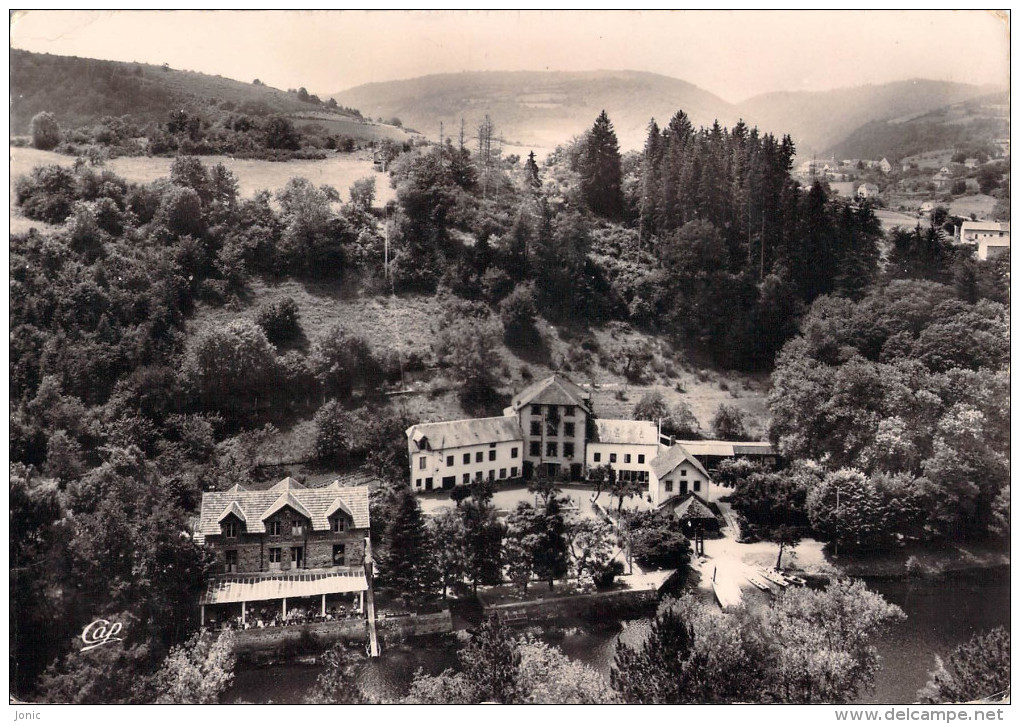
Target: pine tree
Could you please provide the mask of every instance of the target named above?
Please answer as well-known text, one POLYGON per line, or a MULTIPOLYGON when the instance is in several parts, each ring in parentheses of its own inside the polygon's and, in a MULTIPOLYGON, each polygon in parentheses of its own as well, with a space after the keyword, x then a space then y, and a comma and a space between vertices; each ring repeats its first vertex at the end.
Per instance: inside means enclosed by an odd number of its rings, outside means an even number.
POLYGON ((526 182, 533 192, 539 191, 542 185, 538 166, 535 157, 534 151, 529 151, 528 159, 526 163, 525 172, 526 182))
POLYGON ((618 140, 608 115, 603 110, 586 136, 579 160, 579 169, 582 193, 590 209, 598 215, 611 219, 618 218, 623 207, 621 159, 618 140))
POLYGON ((683 700, 682 677, 683 663, 690 655, 694 641, 694 629, 683 621, 679 613, 670 607, 664 606, 652 621, 649 634, 639 648, 633 648, 619 641, 610 673, 612 687, 629 703, 678 703, 683 700))
POLYGON ((394 503, 390 510, 391 518, 385 535, 386 549, 381 562, 381 576, 385 585, 400 595, 408 605, 421 605, 435 596, 438 588, 438 575, 433 559, 430 539, 418 500, 409 488, 403 487, 396 492, 394 503))
POLYGON ((565 576, 569 568, 569 546, 567 538, 567 530, 560 500, 556 495, 550 495, 541 513, 537 535, 539 540, 535 548, 534 561, 534 572, 539 579, 548 581, 549 589, 553 588, 554 580, 565 576))

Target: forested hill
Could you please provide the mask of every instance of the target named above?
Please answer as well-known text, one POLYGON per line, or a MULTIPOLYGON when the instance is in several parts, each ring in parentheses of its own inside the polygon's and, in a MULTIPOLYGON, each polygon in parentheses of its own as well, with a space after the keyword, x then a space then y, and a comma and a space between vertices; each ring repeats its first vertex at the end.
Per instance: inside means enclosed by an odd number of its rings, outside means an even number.
POLYGON ((653 117, 664 123, 681 107, 696 125, 709 125, 716 119, 729 126, 738 120, 735 107, 711 93, 683 80, 646 72, 624 71, 592 71, 588 72, 472 72, 430 75, 407 80, 366 84, 332 95, 342 105, 357 107, 367 114, 388 118, 395 116, 430 137, 438 137, 440 121, 444 123, 444 134, 456 138, 463 116, 468 137, 472 137, 486 113, 495 121, 497 134, 514 143, 550 148, 590 128, 591 120, 603 109, 610 113, 622 150, 638 150, 645 140, 649 119, 653 117))
POLYGON ((818 92, 775 92, 753 97, 739 104, 737 109, 747 122, 774 133, 787 133, 792 136, 799 152, 826 154, 856 129, 869 122, 896 119, 928 112, 947 105, 1002 90, 993 86, 984 86, 920 79, 818 92))
POLYGON ((327 113, 337 117, 358 117, 358 112, 329 107, 308 94, 293 93, 266 86, 162 66, 33 53, 19 50, 10 50, 11 133, 27 133, 31 117, 42 111, 52 112, 63 128, 90 125, 102 117, 130 115, 136 123, 165 122, 170 111, 183 109, 208 115, 218 109, 225 112, 237 111, 251 115, 327 113))
POLYGON ((886 157, 893 161, 924 152, 946 148, 982 150, 990 154, 996 149, 995 139, 1009 137, 1009 94, 1004 92, 980 97, 942 107, 906 120, 900 119, 873 121, 858 128, 832 149, 838 158, 866 158, 875 159, 886 157))

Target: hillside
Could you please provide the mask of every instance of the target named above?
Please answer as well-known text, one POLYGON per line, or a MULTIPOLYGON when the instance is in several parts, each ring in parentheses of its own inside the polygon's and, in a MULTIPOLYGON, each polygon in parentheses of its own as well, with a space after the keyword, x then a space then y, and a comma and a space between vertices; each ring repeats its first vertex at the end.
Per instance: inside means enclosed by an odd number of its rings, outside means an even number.
POLYGON ((640 149, 645 141, 648 122, 653 116, 663 126, 677 109, 683 109, 696 125, 712 123, 715 119, 729 125, 738 120, 734 107, 720 98, 685 81, 650 73, 627 71, 596 71, 588 72, 472 72, 432 75, 407 80, 366 84, 332 95, 341 105, 357 107, 369 116, 399 117, 405 124, 435 139, 442 121, 445 135, 457 138, 463 116, 468 138, 473 137, 484 114, 490 114, 499 135, 512 144, 550 149, 589 128, 601 110, 606 110, 612 120, 623 150, 640 149))
MULTIPOLYGON (((915 116, 955 103, 1001 90, 994 87, 917 79, 878 85, 871 85, 820 92, 775 92, 753 97, 739 104, 738 110, 748 123, 776 133, 789 133, 793 138, 801 155, 815 153, 828 156, 848 136, 867 123, 915 116)), ((860 153, 851 156, 872 158, 877 156, 860 153)))
POLYGON ((831 149, 839 158, 886 158, 896 160, 937 149, 963 148, 972 151, 983 149, 992 156, 995 150, 995 139, 1009 136, 1009 93, 996 93, 945 106, 910 118, 873 121, 859 127, 831 149))
POLYGON ((328 114, 328 118, 356 120, 356 112, 329 110, 319 104, 300 101, 298 95, 260 84, 256 85, 222 77, 152 65, 33 53, 19 50, 10 50, 11 134, 22 134, 28 131, 30 119, 38 112, 51 111, 64 129, 90 124, 102 117, 130 115, 138 123, 165 122, 170 109, 183 109, 205 115, 234 111, 255 115, 279 114, 301 116, 328 114))

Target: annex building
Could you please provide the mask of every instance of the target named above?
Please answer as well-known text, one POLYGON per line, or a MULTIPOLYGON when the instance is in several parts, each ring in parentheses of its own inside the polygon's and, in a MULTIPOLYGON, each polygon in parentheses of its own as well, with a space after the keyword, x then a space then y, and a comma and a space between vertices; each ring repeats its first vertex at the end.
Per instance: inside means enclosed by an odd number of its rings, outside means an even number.
POLYGON ((663 436, 655 422, 598 418, 593 409, 590 392, 557 373, 526 388, 514 397, 502 416, 417 424, 407 429, 411 487, 417 492, 444 490, 485 480, 498 483, 531 479, 537 470, 574 481, 585 480, 593 468, 609 464, 621 477, 646 484, 649 500, 658 506, 670 498, 695 493, 706 500, 712 500, 710 471, 720 460, 735 457, 752 457, 775 461, 776 454, 769 442, 679 441, 663 436))

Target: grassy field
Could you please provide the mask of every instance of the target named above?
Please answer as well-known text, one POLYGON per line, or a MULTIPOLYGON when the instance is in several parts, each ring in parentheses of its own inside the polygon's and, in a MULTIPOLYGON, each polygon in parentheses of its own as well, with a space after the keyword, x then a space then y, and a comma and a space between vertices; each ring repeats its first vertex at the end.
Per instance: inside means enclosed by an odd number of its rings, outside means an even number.
POLYGON ((312 124, 316 124, 325 128, 331 133, 352 137, 361 140, 378 141, 386 139, 401 142, 405 141, 410 138, 409 134, 397 127, 385 124, 375 123, 364 123, 359 121, 326 114, 295 115, 290 116, 295 126, 300 127, 312 124))
POLYGON ((951 214, 960 216, 969 219, 972 213, 980 220, 984 220, 991 219, 993 210, 996 204, 996 199, 992 196, 981 194, 964 196, 956 199, 949 203, 949 209, 951 214))
MULTIPOLYGON (((237 159, 224 156, 205 156, 200 158, 207 167, 222 162, 238 179, 241 197, 252 197, 257 191, 265 189, 274 192, 283 187, 291 178, 304 177, 316 185, 330 185, 337 189, 343 199, 347 199, 349 186, 356 180, 367 177, 376 178, 376 204, 382 205, 395 197, 395 191, 390 187, 388 174, 374 171, 369 152, 339 155, 323 160, 294 160, 283 162, 237 159)), ((146 183, 168 175, 172 159, 160 157, 118 157, 107 162, 107 167, 130 182, 146 183)), ((75 157, 30 148, 10 147, 10 171, 12 180, 31 171, 35 166, 55 164, 72 167, 75 157)))

